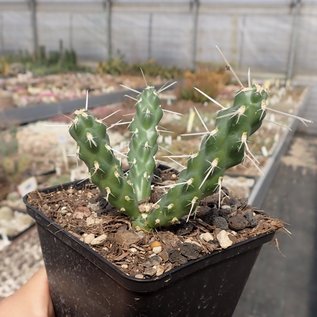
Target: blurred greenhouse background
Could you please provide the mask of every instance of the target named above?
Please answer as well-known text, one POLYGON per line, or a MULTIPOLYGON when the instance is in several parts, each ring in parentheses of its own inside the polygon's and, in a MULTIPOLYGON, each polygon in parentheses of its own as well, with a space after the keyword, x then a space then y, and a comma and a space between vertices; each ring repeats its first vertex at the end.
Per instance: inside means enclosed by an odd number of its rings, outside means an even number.
MULTIPOLYGON (((317 65, 315 58, 317 49, 315 40, 317 29, 317 1, 293 0, 215 1, 211 0, 139 1, 121 0, 87 1, 83 0, 57 1, 34 0, 24 1, 6 1, 0 0, 0 54, 23 52, 37 53, 42 46, 47 51, 57 51, 62 40, 64 48, 75 51, 81 61, 98 61, 116 57, 123 57, 128 63, 137 63, 152 59, 163 65, 194 69, 198 63, 222 64, 221 57, 214 48, 216 44, 220 45, 227 57, 238 71, 245 73, 250 66, 252 73, 272 74, 288 79, 294 79, 316 75, 317 65)), ((309 109, 307 116, 317 118, 315 111, 309 109)), ((306 82, 311 85, 311 77, 306 82)))
MULTIPOLYGON (((195 115, 188 110, 190 105, 195 104, 209 122, 215 119, 205 110, 207 100, 198 97, 185 85, 196 85, 225 104, 237 89, 236 81, 225 66, 224 60, 215 47, 219 46, 241 79, 246 82, 249 67, 252 79, 258 80, 272 91, 271 102, 277 109, 299 115, 314 122, 306 126, 291 118, 281 120, 279 129, 268 124, 264 131, 270 134, 270 139, 263 133, 252 145, 264 171, 263 175, 254 169, 248 172, 243 169, 234 170, 229 176, 227 186, 237 186, 239 195, 287 222, 293 234, 291 238, 281 235, 275 245, 264 248, 235 312, 235 317, 317 317, 317 141, 317 0, 160 0, 70 0, 66 1, 26 0, 0 0, 0 300, 13 292, 37 270, 43 261, 35 228, 11 235, 1 227, 3 219, 13 212, 25 213, 21 198, 28 188, 41 188, 86 175, 69 157, 73 145, 66 135, 65 117, 84 103, 85 90, 91 90, 90 104, 98 116, 103 117, 119 109, 130 110, 132 105, 122 99, 127 92, 119 84, 137 89, 145 85, 139 71, 140 66, 152 83, 159 86, 168 81, 180 80, 179 88, 172 87, 163 93, 163 103, 185 113, 186 122, 166 122, 166 127, 178 129, 175 133, 196 131, 189 122, 195 115)), ((180 143, 179 138, 162 137, 163 143, 171 149, 191 149, 191 145, 180 143)), ((118 148, 124 148, 126 135, 120 130, 114 130, 118 148)))
POLYGON ((182 67, 194 67, 196 62, 207 62, 222 63, 221 58, 214 49, 214 44, 219 44, 226 53, 228 59, 240 70, 245 70, 249 67, 255 71, 272 72, 290 77, 301 75, 314 75, 317 66, 314 62, 316 51, 314 40, 317 29, 316 15, 317 11, 317 1, 292 1, 288 0, 246 1, 216 1, 212 0, 172 1, 138 1, 122 0, 88 1, 81 0, 59 1, 32 0, 28 1, 0 1, 0 51, 4 53, 22 51, 36 52, 40 46, 45 46, 47 50, 56 50, 61 39, 66 49, 74 49, 80 59, 97 60, 107 59, 122 53, 128 62, 137 62, 152 58, 160 63, 182 67))

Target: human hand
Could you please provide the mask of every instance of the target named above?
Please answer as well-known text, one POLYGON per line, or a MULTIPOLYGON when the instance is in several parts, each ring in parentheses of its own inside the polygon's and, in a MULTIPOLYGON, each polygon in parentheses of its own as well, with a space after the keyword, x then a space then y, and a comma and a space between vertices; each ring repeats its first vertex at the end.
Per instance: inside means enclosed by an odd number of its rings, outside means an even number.
POLYGON ((30 280, 15 293, 0 302, 0 317, 54 317, 54 312, 52 302, 50 296, 47 277, 46 273, 45 268, 41 268, 30 280))

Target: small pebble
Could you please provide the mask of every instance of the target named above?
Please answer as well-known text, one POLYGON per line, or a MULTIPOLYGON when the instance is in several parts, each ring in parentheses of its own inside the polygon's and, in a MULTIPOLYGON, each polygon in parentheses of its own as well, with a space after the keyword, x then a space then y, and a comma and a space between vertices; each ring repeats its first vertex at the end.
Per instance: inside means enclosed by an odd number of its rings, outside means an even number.
POLYGON ((172 263, 166 263, 165 268, 165 272, 166 272, 170 271, 173 267, 172 263))
POLYGON ((221 229, 226 230, 228 229, 228 224, 227 220, 223 217, 222 217, 219 216, 214 218, 212 224, 213 222, 213 225, 221 229))
POLYGON ((90 244, 93 240, 95 237, 95 235, 91 233, 92 234, 87 234, 84 238, 84 242, 88 244, 90 244))
POLYGON ((156 254, 159 254, 162 250, 162 246, 158 246, 153 248, 152 247, 152 251, 156 254))
POLYGON ((181 255, 185 256, 187 259, 191 260, 196 259, 199 257, 201 249, 201 247, 196 245, 196 244, 189 243, 185 242, 180 247, 180 249, 181 255))
POLYGON ((122 264, 121 267, 123 269, 128 269, 128 265, 126 264, 122 264))
POLYGON ((75 213, 74 211, 73 218, 76 219, 83 219, 84 217, 84 213, 82 212, 76 211, 75 213))
POLYGON ((78 206, 80 207, 77 207, 74 213, 75 215, 78 211, 78 213, 81 213, 86 217, 90 216, 92 212, 91 211, 88 207, 82 206, 78 206))
POLYGON ((224 217, 222 218, 229 219, 227 218, 231 215, 232 211, 231 209, 220 209, 219 212, 219 216, 224 217))
POLYGON ((201 248, 201 244, 200 243, 196 241, 191 238, 188 238, 184 240, 184 244, 185 243, 193 244, 199 247, 200 248, 201 248))
POLYGON ((136 253, 137 251, 137 249, 135 248, 131 248, 128 250, 132 253, 136 253))
POLYGON ((119 245, 124 247, 125 248, 129 248, 130 246, 131 245, 137 243, 141 238, 135 233, 131 231, 125 230, 118 230, 115 234, 114 236, 115 240, 119 245))
POLYGON ((248 225, 249 224, 247 220, 244 216, 240 215, 236 215, 229 218, 228 222, 230 229, 237 231, 245 229, 248 225))
POLYGON ((188 261, 185 256, 181 255, 180 251, 175 249, 169 251, 169 261, 172 263, 167 263, 167 265, 173 263, 175 263, 177 265, 181 265, 187 263, 188 261))
POLYGON ((258 222, 253 212, 254 211, 248 210, 244 215, 244 216, 248 222, 248 227, 252 227, 252 228, 256 226, 257 226, 258 222))
POLYGON ((156 254, 153 254, 149 256, 149 261, 147 261, 151 263, 151 266, 155 266, 160 264, 162 260, 161 261, 161 257, 156 254))
POLYGON ((89 226, 93 225, 98 224, 103 221, 100 218, 96 218, 92 216, 91 216, 87 218, 86 219, 86 225, 89 226))
POLYGON ((143 265, 145 267, 151 267, 159 265, 161 263, 161 259, 158 255, 154 254, 153 253, 154 258, 152 257, 150 257, 148 261, 144 262, 143 265))
POLYGON ((156 254, 160 253, 162 250, 162 246, 160 242, 158 241, 154 241, 150 243, 150 246, 153 252, 156 254))
POLYGON ((107 234, 103 234, 93 239, 90 243, 92 245, 99 245, 103 243, 107 238, 107 234))
POLYGON ((212 234, 209 232, 204 233, 200 234, 200 239, 207 242, 213 241, 213 239, 214 239, 212 234))
POLYGON ((143 279, 144 277, 144 275, 142 274, 137 274, 136 273, 135 278, 139 279, 143 279))
POLYGON ((151 267, 149 267, 145 268, 144 273, 143 271, 144 275, 152 276, 156 274, 157 272, 157 270, 155 266, 151 267))
POLYGON ((158 265, 156 269, 156 276, 161 276, 164 272, 164 267, 160 265, 158 265))
POLYGON ((217 239, 220 245, 223 249, 225 249, 231 246, 234 243, 230 240, 228 232, 224 230, 221 230, 217 235, 217 239))
POLYGON ((67 214, 68 210, 67 212, 67 207, 63 206, 65 207, 63 207, 60 209, 60 213, 63 215, 67 214))
POLYGON ((167 262, 169 257, 168 254, 169 253, 165 250, 161 250, 163 251, 159 253, 160 258, 165 262, 167 262))
POLYGON ((158 246, 161 246, 161 242, 156 240, 150 243, 151 248, 158 246))

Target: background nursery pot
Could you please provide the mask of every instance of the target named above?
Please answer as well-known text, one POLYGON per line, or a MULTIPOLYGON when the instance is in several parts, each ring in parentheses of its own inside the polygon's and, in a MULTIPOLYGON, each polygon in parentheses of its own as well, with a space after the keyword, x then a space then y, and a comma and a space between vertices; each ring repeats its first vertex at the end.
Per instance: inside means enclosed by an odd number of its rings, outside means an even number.
MULTIPOLYGON (((101 256, 91 248, 73 236, 47 217, 44 213, 29 204, 27 194, 24 198, 29 214, 36 220, 49 282, 51 295, 57 317, 74 316, 78 317, 131 316, 215 316, 219 317, 232 315, 248 277, 262 245, 272 239, 274 232, 270 231, 260 236, 236 244, 220 252, 216 252, 165 273, 159 277, 143 280, 127 276, 114 265, 101 256)), ((73 187, 83 187, 83 184, 70 183, 62 186, 48 188, 42 192, 47 193, 73 187)))

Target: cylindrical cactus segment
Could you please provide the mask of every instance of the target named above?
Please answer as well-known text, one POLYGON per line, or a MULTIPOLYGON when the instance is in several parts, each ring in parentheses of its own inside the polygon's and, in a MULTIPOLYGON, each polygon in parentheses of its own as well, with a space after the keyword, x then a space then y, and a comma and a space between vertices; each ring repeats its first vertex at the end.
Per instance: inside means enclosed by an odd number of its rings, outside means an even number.
POLYGON ((135 223, 140 227, 150 229, 161 226, 167 226, 177 222, 182 217, 194 212, 199 202, 199 200, 213 193, 219 185, 219 178, 223 176, 225 170, 242 162, 245 155, 245 150, 248 150, 247 141, 249 136, 259 128, 265 115, 265 111, 262 108, 262 103, 267 97, 267 93, 258 86, 251 87, 241 91, 236 95, 233 106, 220 111, 217 116, 216 123, 216 128, 207 135, 203 139, 198 153, 189 159, 186 169, 181 172, 179 179, 175 186, 164 195, 150 214, 143 220, 139 218, 135 223))
POLYGON ((110 203, 113 206, 131 218, 136 219, 139 215, 138 204, 132 187, 124 177, 120 162, 114 155, 109 143, 109 138, 107 134, 107 128, 103 123, 87 113, 85 110, 79 110, 75 112, 75 117, 69 131, 71 135, 75 140, 79 148, 79 157, 88 167, 92 182, 99 188, 101 192, 110 203))
POLYGON ((158 149, 157 140, 158 136, 157 127, 161 119, 163 114, 157 92, 154 88, 155 87, 147 86, 139 96, 136 105, 136 113, 129 128, 132 134, 129 148, 128 159, 130 167, 128 178, 133 184, 135 192, 138 202, 145 201, 150 197, 151 191, 152 176, 156 165, 155 160, 155 155, 158 149))

